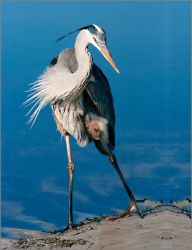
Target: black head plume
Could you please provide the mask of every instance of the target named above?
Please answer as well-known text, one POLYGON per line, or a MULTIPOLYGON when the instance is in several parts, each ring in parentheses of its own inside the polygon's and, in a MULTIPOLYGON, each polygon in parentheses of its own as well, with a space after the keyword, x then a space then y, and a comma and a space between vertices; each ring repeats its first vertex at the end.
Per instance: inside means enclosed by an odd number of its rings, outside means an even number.
POLYGON ((80 31, 84 29, 88 29, 92 27, 94 28, 94 26, 92 25, 88 25, 83 27, 82 27, 65 35, 56 40, 56 42, 58 42, 63 39, 67 36, 74 33, 78 31, 80 31))

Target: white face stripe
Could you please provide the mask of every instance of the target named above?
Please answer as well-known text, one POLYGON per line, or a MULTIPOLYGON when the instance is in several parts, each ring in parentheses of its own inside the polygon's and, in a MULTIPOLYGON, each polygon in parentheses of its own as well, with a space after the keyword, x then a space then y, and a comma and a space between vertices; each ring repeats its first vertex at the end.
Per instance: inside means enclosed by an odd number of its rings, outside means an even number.
POLYGON ((92 25, 99 31, 97 32, 103 32, 101 28, 95 24, 92 25))

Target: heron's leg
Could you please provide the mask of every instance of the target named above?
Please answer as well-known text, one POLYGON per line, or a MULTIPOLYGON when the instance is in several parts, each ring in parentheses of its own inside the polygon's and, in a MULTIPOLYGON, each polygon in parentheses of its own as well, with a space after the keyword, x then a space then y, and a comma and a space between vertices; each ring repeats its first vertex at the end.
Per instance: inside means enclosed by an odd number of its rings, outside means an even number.
POLYGON ((73 162, 71 149, 70 145, 70 141, 69 134, 65 134, 66 147, 67 151, 68 162, 68 166, 69 182, 69 215, 68 228, 71 229, 73 225, 73 180, 74 168, 74 164, 73 162))
MULTIPOLYGON (((111 219, 114 219, 122 217, 130 213, 130 212, 135 210, 139 215, 141 218, 142 216, 142 215, 137 205, 137 201, 131 190, 127 184, 121 171, 118 165, 115 155, 111 152, 109 154, 109 159, 111 163, 115 169, 118 174, 125 189, 131 201, 131 203, 127 209, 121 213, 117 215, 113 216, 111 216, 111 219)), ((145 200, 141 200, 142 203, 145 200)))

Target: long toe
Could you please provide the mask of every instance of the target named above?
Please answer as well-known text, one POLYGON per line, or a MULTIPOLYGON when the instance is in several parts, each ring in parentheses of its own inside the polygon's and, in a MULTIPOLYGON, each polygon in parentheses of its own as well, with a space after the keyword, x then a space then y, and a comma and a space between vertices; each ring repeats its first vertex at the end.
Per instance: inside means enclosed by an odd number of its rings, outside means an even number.
POLYGON ((130 215, 130 209, 129 208, 125 210, 120 213, 114 215, 108 216, 105 217, 105 220, 111 221, 119 219, 124 217, 128 215, 130 215))
POLYGON ((143 216, 137 204, 137 200, 133 201, 132 201, 126 210, 123 211, 118 214, 117 214, 110 216, 106 216, 106 218, 104 219, 109 220, 114 220, 122 218, 126 216, 129 216, 134 213, 135 214, 137 214, 141 217, 139 218, 143 218, 143 216))
POLYGON ((54 234, 60 235, 68 231, 70 231, 74 229, 75 227, 75 225, 68 224, 65 228, 60 229, 52 231, 51 233, 54 234))

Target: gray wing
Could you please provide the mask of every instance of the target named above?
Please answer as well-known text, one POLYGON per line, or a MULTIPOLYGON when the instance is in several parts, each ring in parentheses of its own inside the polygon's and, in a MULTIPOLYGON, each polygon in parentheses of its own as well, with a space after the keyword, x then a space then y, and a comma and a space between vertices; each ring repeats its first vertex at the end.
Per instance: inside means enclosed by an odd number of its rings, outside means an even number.
MULTIPOLYGON (((108 129, 109 145, 108 145, 110 150, 113 150, 115 146, 115 113, 114 108, 113 99, 109 83, 107 79, 104 74, 99 67, 94 64, 93 63, 92 69, 92 73, 88 84, 87 85, 86 90, 95 108, 100 116, 105 118, 108 122, 108 129)), ((101 153, 105 154, 107 153, 102 146, 101 142, 99 141, 94 141, 95 144, 98 149, 101 153)))
POLYGON ((115 115, 113 98, 110 87, 109 83, 106 77, 99 67, 97 65, 93 64, 92 69, 92 73, 88 84, 87 85, 86 89, 93 103, 101 116, 107 119, 109 124, 112 128, 115 128, 115 115))

